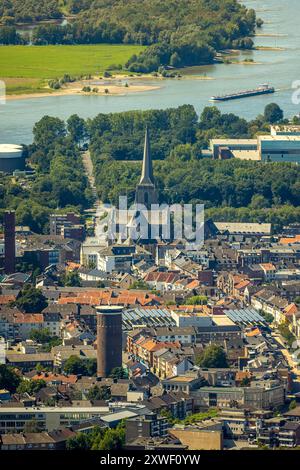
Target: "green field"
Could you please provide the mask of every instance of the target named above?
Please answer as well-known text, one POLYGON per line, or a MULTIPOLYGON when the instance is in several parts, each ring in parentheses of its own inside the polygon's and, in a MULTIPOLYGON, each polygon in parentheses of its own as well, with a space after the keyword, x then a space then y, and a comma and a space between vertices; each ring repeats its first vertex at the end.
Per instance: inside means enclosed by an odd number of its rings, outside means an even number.
POLYGON ((6 81, 8 93, 29 93, 42 90, 46 80, 56 78, 60 78, 65 74, 76 76, 88 74, 101 74, 109 67, 114 64, 125 64, 128 59, 134 54, 136 54, 143 50, 143 46, 127 45, 118 45, 103 44, 99 45, 65 46, 0 46, 0 79, 6 81))

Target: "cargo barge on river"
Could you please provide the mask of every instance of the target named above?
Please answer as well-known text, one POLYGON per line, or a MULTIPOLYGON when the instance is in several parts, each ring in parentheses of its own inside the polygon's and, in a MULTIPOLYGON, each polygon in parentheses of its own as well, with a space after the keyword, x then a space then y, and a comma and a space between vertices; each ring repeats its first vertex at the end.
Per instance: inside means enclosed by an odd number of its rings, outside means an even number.
POLYGON ((249 97, 266 94, 270 94, 275 93, 275 88, 270 86, 266 84, 262 84, 264 85, 261 85, 255 89, 242 91, 235 93, 223 95, 215 96, 211 97, 211 101, 227 101, 231 100, 244 98, 249 97))

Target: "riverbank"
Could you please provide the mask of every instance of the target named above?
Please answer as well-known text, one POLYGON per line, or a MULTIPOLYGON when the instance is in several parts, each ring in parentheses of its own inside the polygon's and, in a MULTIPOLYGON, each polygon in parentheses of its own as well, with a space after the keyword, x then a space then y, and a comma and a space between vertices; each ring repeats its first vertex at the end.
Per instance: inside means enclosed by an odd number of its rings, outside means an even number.
MULTIPOLYGON (((131 94, 147 92, 159 90, 162 86, 162 82, 167 79, 161 76, 154 76, 149 74, 139 75, 135 75, 117 74, 112 77, 106 78, 93 77, 88 80, 82 80, 66 84, 58 90, 54 90, 46 86, 39 88, 35 91, 22 93, 8 93, 6 98, 8 101, 19 100, 23 100, 37 98, 45 98, 63 96, 79 95, 86 96, 122 96, 131 94)), ((202 81, 213 80, 212 77, 204 75, 185 75, 171 80, 181 80, 190 79, 202 81)))
POLYGON ((20 94, 13 94, 7 95, 6 99, 10 101, 13 100, 23 100, 37 98, 42 98, 73 95, 97 96, 124 95, 158 90, 160 86, 127 83, 127 85, 119 84, 115 81, 103 84, 94 84, 96 82, 86 81, 84 82, 76 82, 58 90, 52 90, 48 87, 43 92, 20 94), (86 91, 89 87, 91 91, 86 91))

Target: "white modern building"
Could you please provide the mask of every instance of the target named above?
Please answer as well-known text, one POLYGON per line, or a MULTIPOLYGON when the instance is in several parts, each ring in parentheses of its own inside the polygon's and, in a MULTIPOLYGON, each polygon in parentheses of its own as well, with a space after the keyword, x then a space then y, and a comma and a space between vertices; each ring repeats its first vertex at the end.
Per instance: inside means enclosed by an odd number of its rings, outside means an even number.
POLYGON ((250 160, 266 162, 281 162, 300 163, 300 126, 290 125, 279 125, 275 126, 271 126, 270 134, 257 136, 257 139, 212 139, 210 142, 210 156, 215 159, 220 159, 224 160, 232 158, 237 158, 243 160, 250 160))
POLYGON ((260 156, 261 161, 278 162, 283 162, 300 163, 300 135, 278 135, 274 136, 258 136, 258 148, 260 156))

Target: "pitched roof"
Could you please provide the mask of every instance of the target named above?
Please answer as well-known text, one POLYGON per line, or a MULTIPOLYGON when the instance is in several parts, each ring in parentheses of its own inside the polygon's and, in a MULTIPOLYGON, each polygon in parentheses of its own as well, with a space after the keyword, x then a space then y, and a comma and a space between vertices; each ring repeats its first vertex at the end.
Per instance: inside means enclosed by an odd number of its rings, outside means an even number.
POLYGON ((284 310, 285 315, 290 316, 288 315, 292 315, 298 312, 298 306, 294 303, 292 303, 288 305, 284 310))
POLYGON ((0 305, 6 305, 11 302, 14 302, 16 299, 16 295, 0 295, 0 305))
POLYGON ((73 384, 77 382, 78 379, 76 375, 69 375, 69 376, 61 374, 47 373, 39 373, 41 374, 37 374, 30 378, 33 380, 43 380, 46 382, 57 382, 73 384))
POLYGON ((197 280, 193 280, 185 286, 187 290, 188 289, 192 289, 190 290, 198 288, 200 286, 200 282, 197 280))
POLYGON ((144 277, 144 281, 147 282, 159 282, 172 283, 178 278, 178 274, 174 273, 166 272, 150 272, 144 277))
POLYGON ((142 173, 140 183, 141 184, 153 185, 154 183, 153 173, 152 162, 150 147, 149 134, 148 127, 146 127, 145 136, 144 153, 143 158, 143 162, 142 173))
POLYGON ((261 263, 260 265, 263 269, 265 271, 272 271, 276 270, 275 266, 271 263, 261 263))
POLYGON ((43 323, 44 321, 44 319, 43 314, 30 314, 28 313, 24 314, 20 312, 16 312, 14 315, 14 323, 20 324, 18 323, 38 323, 36 324, 43 323))
POLYGON ((295 235, 294 237, 290 237, 282 238, 279 240, 279 244, 285 245, 290 244, 300 243, 300 235, 295 235))

